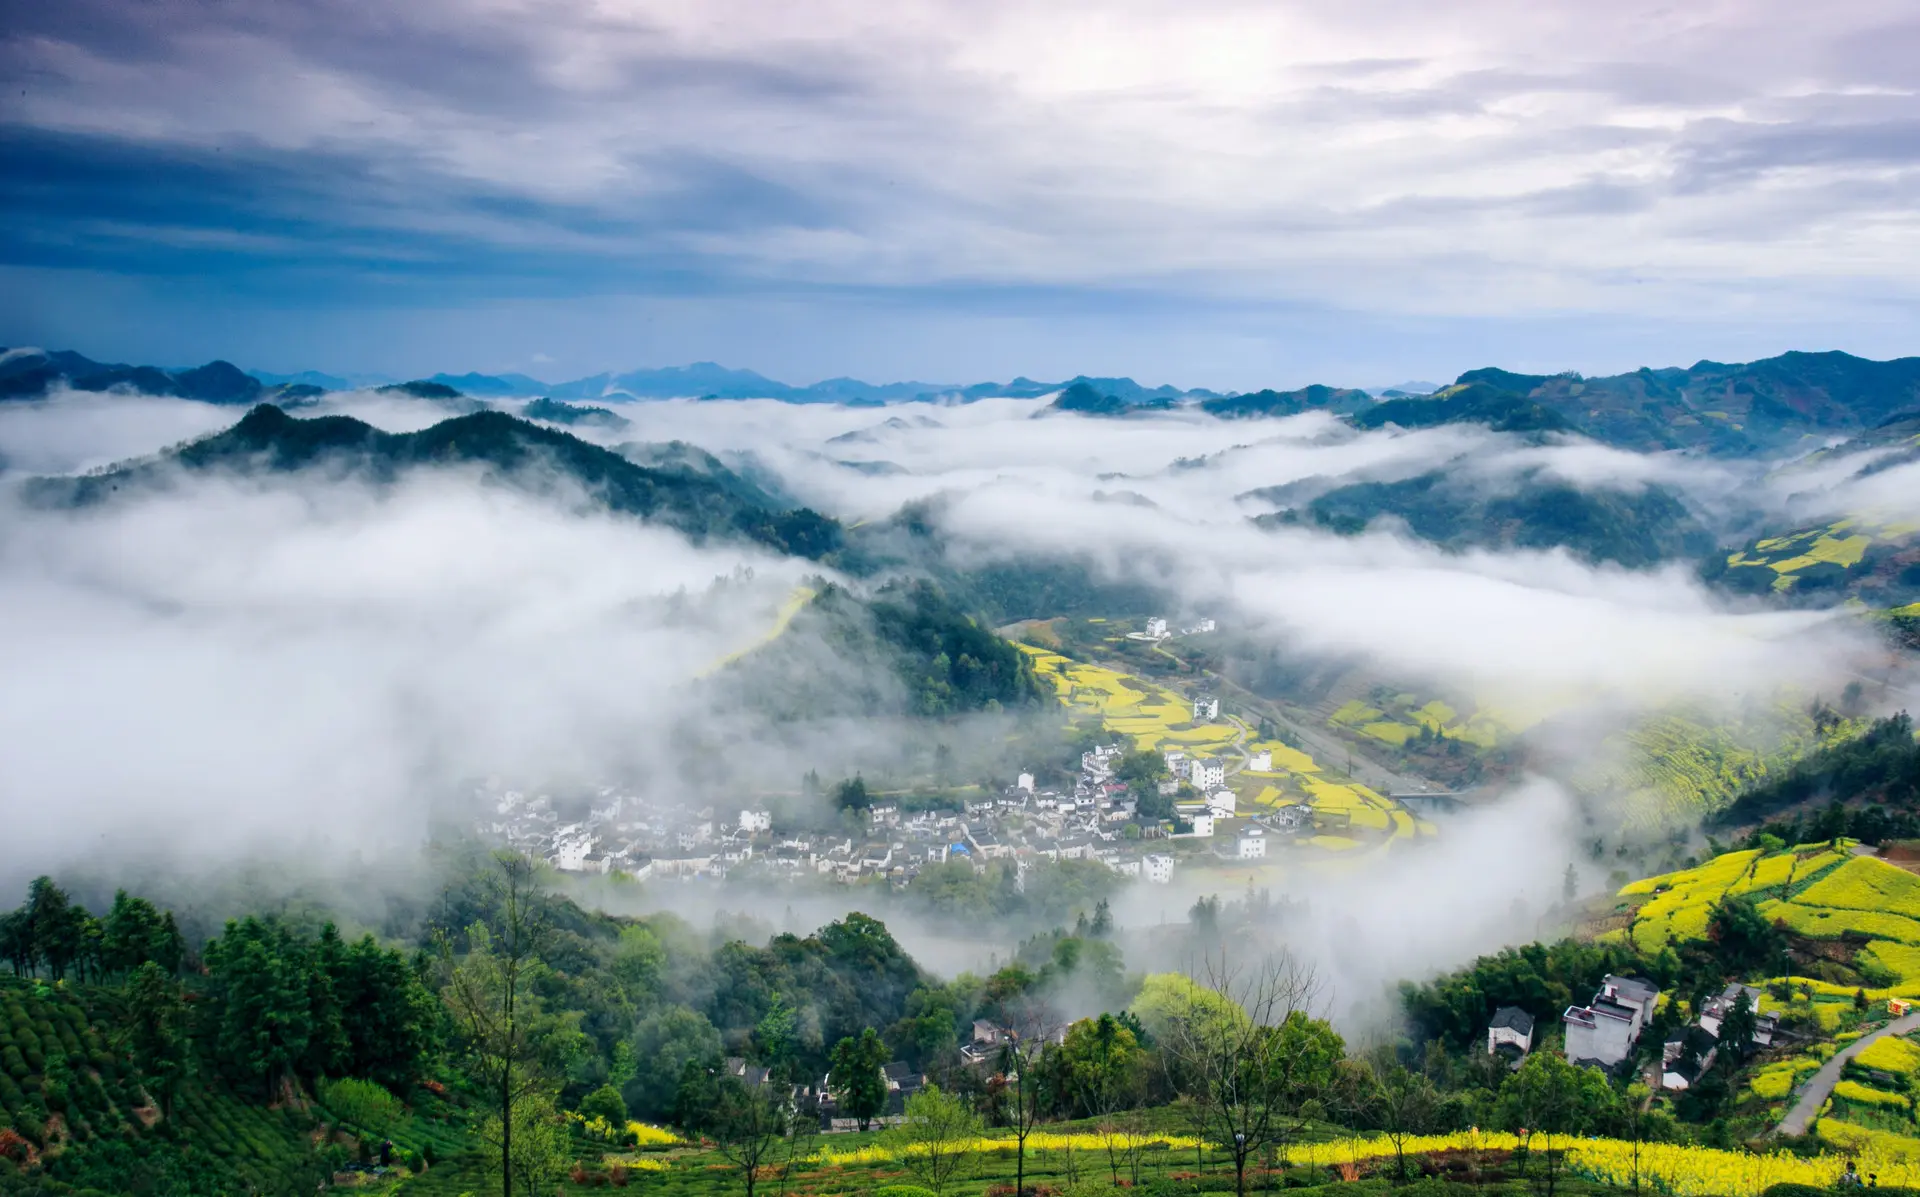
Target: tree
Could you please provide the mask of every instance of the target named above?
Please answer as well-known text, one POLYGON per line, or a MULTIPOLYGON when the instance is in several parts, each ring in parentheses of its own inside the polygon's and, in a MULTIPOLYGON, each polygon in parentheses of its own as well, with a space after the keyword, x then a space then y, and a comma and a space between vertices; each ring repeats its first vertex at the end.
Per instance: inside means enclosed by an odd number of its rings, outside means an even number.
POLYGON ((1556 1179, 1553 1136, 1583 1132, 1594 1115, 1612 1105, 1612 1096, 1601 1073, 1570 1064, 1558 1052, 1538 1051, 1528 1056, 1523 1066, 1505 1082, 1500 1097, 1510 1125, 1544 1133, 1546 1141, 1545 1165, 1548 1197, 1553 1193, 1556 1179))
POLYGON ((983 1129, 980 1119, 959 1096, 944 1093, 930 1083, 907 1099, 902 1123, 884 1137, 896 1158, 939 1197, 950 1183, 965 1177, 975 1159, 975 1143, 983 1129))
POLYGON ((26 916, 35 954, 56 981, 63 979, 68 968, 81 954, 84 944, 84 923, 89 918, 84 910, 73 905, 66 893, 44 875, 30 882, 26 916))
POLYGON ((530 1196, 548 1191, 555 1180, 564 1174, 573 1162, 572 1143, 550 1092, 541 1088, 519 1094, 509 1107, 490 1111, 479 1127, 479 1139, 501 1159, 503 1195, 512 1193, 515 1182, 530 1196))
POLYGON ((174 1100, 188 1068, 187 1033, 187 1009, 179 984, 156 962, 148 960, 135 969, 127 985, 122 1041, 164 1118, 171 1118, 174 1100))
POLYGON ((404 1090, 417 1076, 439 1044, 439 1013, 434 996, 420 978, 421 967, 395 950, 382 949, 370 934, 326 956, 330 963, 332 996, 339 1006, 343 1034, 342 1061, 348 1074, 369 1078, 393 1089, 404 1090))
POLYGON ((1024 1170, 1026 1146, 1041 1118, 1040 1067, 1045 1034, 1023 1035, 1016 1031, 1002 1047, 995 1082, 999 1089, 1007 1125, 1016 1143, 1016 1174, 1015 1197, 1025 1197, 1024 1170))
POLYGON ((1102 898, 1097 901, 1089 930, 1091 937, 1104 938, 1113 932, 1113 918, 1107 899, 1102 898))
POLYGON ((603 1119, 614 1133, 624 1131, 628 1118, 627 1106, 619 1091, 610 1085, 604 1085, 586 1095, 580 1102, 579 1113, 588 1120, 603 1119))
POLYGON ((1752 997, 1743 987, 1730 1008, 1724 1014, 1718 1042, 1724 1050, 1730 1052, 1734 1057, 1743 1059, 1751 1048, 1757 1028, 1757 1019, 1752 997))
POLYGON ((1189 1098, 1200 1135, 1233 1156, 1237 1194, 1244 1197, 1247 1162, 1261 1152, 1282 1145, 1306 1125, 1305 1109, 1328 1091, 1345 1044, 1327 1023, 1308 1014, 1320 986, 1311 970, 1283 957, 1243 972, 1222 959, 1208 962, 1202 978, 1194 980, 1188 1009, 1172 1019, 1162 1040, 1179 1090, 1189 1098), (1219 998, 1242 1011, 1242 1019, 1219 1017, 1219 998), (1199 999, 1199 992, 1210 992, 1216 1000, 1199 999))
POLYGON ((1146 1056, 1133 1032, 1111 1014, 1105 1012, 1096 1019, 1084 1019, 1070 1026, 1057 1053, 1061 1089, 1069 1096, 1081 1115, 1099 1117, 1110 1115, 1137 1102, 1143 1087, 1146 1056))
POLYGON ((1397 1180, 1406 1180, 1405 1145, 1408 1138, 1431 1131, 1440 1112, 1441 1100, 1431 1080, 1422 1073, 1410 1071, 1399 1062, 1391 1047, 1383 1046, 1368 1054, 1361 1074, 1363 1085, 1358 1104, 1359 1120, 1367 1127, 1378 1131, 1392 1143, 1395 1151, 1397 1180))
POLYGON ((857 1118, 861 1131, 867 1130, 871 1120, 884 1110, 888 1091, 884 1069, 890 1053, 873 1028, 867 1027, 857 1040, 851 1037, 841 1039, 833 1049, 831 1059, 831 1087, 837 1108, 843 1116, 857 1118))
POLYGON ((689 1066, 704 1068, 709 1061, 718 1061, 722 1052, 721 1035, 704 1014, 684 1006, 670 1005, 641 1021, 632 1038, 635 1074, 622 1090, 630 1111, 652 1117, 674 1116, 679 1087, 689 1066))
POLYGON ((158 963, 170 973, 176 971, 182 951, 178 929, 149 900, 128 895, 124 889, 116 891, 111 908, 102 921, 101 963, 106 973, 118 975, 130 974, 148 960, 158 963))
POLYGON ((857 776, 843 781, 835 789, 835 802, 841 809, 864 810, 872 805, 872 798, 867 786, 862 777, 857 776))
POLYGON ((33 939, 31 922, 26 910, 22 908, 0 914, 0 958, 4 958, 12 968, 16 977, 25 975, 33 970, 37 957, 37 949, 33 939))
POLYGON ((1785 937, 1782 931, 1760 914, 1753 898, 1743 895, 1723 895, 1713 906, 1708 922, 1707 937, 1714 945, 1714 952, 1723 969, 1730 974, 1775 973, 1783 971, 1776 967, 1785 949, 1785 937))
MULTIPOLYGON (((315 1034, 311 965, 305 948, 279 921, 249 916, 245 921, 228 921, 222 935, 208 945, 206 957, 211 994, 215 1000, 215 1052, 227 1071, 239 1077, 259 1082, 269 1096, 291 1083, 309 1061, 315 1034)), ((323 1038, 337 1032, 337 1023, 322 1030, 323 1038)))
POLYGON ((551 936, 551 910, 545 895, 538 885, 533 862, 522 854, 503 852, 495 856, 496 869, 487 879, 498 935, 480 922, 468 929, 468 952, 456 962, 450 942, 442 938, 442 997, 461 1035, 471 1074, 490 1103, 489 1125, 495 1131, 503 1197, 512 1197, 515 1178, 539 1171, 520 1162, 543 1160, 547 1144, 539 1128, 553 1109, 546 1078, 553 1061, 553 1022, 543 1011, 533 987, 545 970, 543 956, 551 936), (537 1136, 516 1156, 515 1136, 524 1130, 537 1136))
POLYGON ((759 1170, 772 1160, 787 1138, 789 1111, 766 1090, 772 1087, 750 1087, 737 1077, 727 1076, 719 1079, 709 1125, 722 1155, 741 1168, 747 1197, 754 1197, 759 1170))

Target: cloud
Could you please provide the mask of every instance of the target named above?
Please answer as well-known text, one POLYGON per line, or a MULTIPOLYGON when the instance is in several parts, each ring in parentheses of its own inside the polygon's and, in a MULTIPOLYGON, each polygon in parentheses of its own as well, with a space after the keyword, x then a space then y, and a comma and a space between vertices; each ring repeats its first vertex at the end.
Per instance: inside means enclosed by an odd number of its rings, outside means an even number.
MULTIPOLYGON (((1175 313, 1182 363, 1249 387, 1291 378, 1318 338, 1289 320, 1300 309, 1350 329, 1375 321, 1475 322, 1513 356, 1541 314, 1589 318, 1565 365, 1633 365, 1648 345, 1624 326, 1675 321, 1713 344, 1821 336, 1893 346, 1911 303, 1914 245, 1905 230, 1920 107, 1890 63, 1917 36, 1911 15, 1893 3, 1860 4, 1808 29, 1797 8, 1774 2, 1710 11, 1478 1, 1440 17, 1404 3, 1186 6, 1177 21, 1150 6, 825 6, 805 18, 751 0, 684 10, 658 5, 589 9, 447 0, 377 10, 355 0, 154 9, 122 0, 22 9, 0 60, 24 92, 11 98, 1 254, 9 264, 191 279, 298 305, 379 300, 412 308, 536 299, 555 331, 568 295, 721 296, 734 319, 731 358, 765 341, 746 335, 753 300, 829 304, 835 374, 880 353, 860 328, 904 305, 932 307, 956 329, 969 295, 998 295, 1001 321, 1029 326, 1054 305, 1104 320, 1145 297, 1175 313), (1194 312, 1223 305, 1250 329, 1230 339, 1194 312), (1238 342, 1231 371, 1208 361, 1238 342)), ((1378 336, 1356 360, 1398 374, 1392 349, 1378 336)), ((1132 337, 1109 328, 1098 344, 1119 355, 1132 337)))
POLYGON ((650 756, 670 761, 671 734, 684 710, 675 688, 765 632, 799 569, 739 546, 697 550, 675 534, 608 517, 581 517, 453 471, 416 477, 385 496, 342 482, 271 486, 208 478, 131 502, 71 514, 10 509, 0 531, 0 599, 11 613, 0 646, 14 664, 0 681, 0 747, 10 762, 0 788, 12 861, 48 867, 113 854, 205 861, 311 843, 333 851, 420 842, 429 811, 489 774, 576 784, 625 773, 650 756), (682 590, 701 595, 745 565, 758 574, 679 613, 668 600, 682 590))

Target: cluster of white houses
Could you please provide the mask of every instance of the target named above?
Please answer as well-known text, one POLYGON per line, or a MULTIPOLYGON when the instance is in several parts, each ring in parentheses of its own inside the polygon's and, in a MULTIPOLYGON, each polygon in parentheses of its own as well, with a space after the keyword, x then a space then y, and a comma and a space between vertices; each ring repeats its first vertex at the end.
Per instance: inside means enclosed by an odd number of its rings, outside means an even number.
MULTIPOLYGON (((1646 980, 1607 975, 1588 1004, 1568 1007, 1562 1016, 1565 1057, 1573 1064, 1614 1072, 1633 1059, 1642 1033, 1653 1017, 1661 992, 1646 980)), ((1725 1018, 1741 1003, 1757 1013, 1760 990, 1735 983, 1705 1003, 1694 1023, 1675 1032, 1662 1046, 1658 1075, 1662 1088, 1684 1091, 1714 1063, 1725 1018)), ((1516 1069, 1534 1046, 1535 1019, 1524 1010, 1510 1006, 1497 1009, 1488 1023, 1487 1052, 1504 1057, 1516 1069)), ((1777 1014, 1755 1014, 1754 1044, 1770 1046, 1779 1032, 1777 1014)))

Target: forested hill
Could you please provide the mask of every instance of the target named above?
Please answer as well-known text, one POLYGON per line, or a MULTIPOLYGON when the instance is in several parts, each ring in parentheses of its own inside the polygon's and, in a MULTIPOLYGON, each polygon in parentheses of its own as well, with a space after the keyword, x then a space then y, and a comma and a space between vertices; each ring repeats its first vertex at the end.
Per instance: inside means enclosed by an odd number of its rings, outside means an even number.
POLYGON ((1805 439, 1871 429, 1900 414, 1920 410, 1920 357, 1876 362, 1839 352, 1793 352, 1740 365, 1701 360, 1688 368, 1641 369, 1627 374, 1587 379, 1572 373, 1549 376, 1520 374, 1496 368, 1477 369, 1461 375, 1457 384, 1479 384, 1526 398, 1600 440, 1631 449, 1685 448, 1736 457, 1800 445, 1805 439))
POLYGON ((739 703, 777 719, 889 715, 946 716, 1033 706, 1044 696, 1026 656, 928 580, 891 582, 866 599, 829 583, 794 620, 787 633, 710 680, 720 706, 739 703))
POLYGON ((381 485, 394 482, 412 470, 439 465, 479 466, 490 480, 545 495, 576 486, 616 513, 634 515, 675 528, 695 538, 741 536, 799 556, 820 558, 838 547, 842 533, 838 522, 807 509, 775 510, 746 500, 753 488, 743 480, 679 468, 652 469, 562 431, 491 410, 452 418, 415 433, 386 433, 349 416, 297 418, 274 406, 262 403, 232 428, 149 460, 96 474, 31 480, 26 489, 31 500, 44 505, 85 505, 109 500, 122 492, 165 486, 177 472, 290 473, 312 469, 351 474, 381 485))
MULTIPOLYGON (((1512 489, 1497 490, 1455 473, 1435 471, 1400 481, 1355 483, 1326 491, 1304 505, 1257 519, 1261 525, 1309 523, 1346 535, 1357 534, 1383 515, 1400 518, 1414 535, 1447 548, 1564 548, 1582 559, 1640 568, 1675 559, 1700 557, 1714 548, 1714 536, 1671 491, 1653 484, 1632 492, 1585 489, 1536 474, 1520 480, 1512 489)), ((1256 496, 1285 501, 1284 487, 1275 492, 1253 492, 1256 496)))

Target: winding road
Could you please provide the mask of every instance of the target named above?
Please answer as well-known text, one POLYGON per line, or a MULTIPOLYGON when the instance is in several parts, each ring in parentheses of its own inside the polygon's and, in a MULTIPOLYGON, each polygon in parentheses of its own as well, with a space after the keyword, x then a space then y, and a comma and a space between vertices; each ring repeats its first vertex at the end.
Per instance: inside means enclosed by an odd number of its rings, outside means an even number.
POLYGON ((1839 1080, 1846 1063, 1872 1043, 1889 1034, 1902 1034, 1920 1028, 1920 1011, 1897 1019, 1841 1049, 1806 1082, 1793 1106, 1776 1129, 1776 1134, 1803 1135, 1839 1080))

